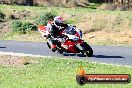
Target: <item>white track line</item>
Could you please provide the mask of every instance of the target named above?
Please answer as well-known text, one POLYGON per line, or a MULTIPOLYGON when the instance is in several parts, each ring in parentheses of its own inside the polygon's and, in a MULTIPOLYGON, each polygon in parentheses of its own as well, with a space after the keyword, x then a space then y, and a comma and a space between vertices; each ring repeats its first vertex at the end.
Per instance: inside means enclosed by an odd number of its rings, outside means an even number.
POLYGON ((20 53, 8 52, 4 52, 0 51, 0 55, 5 55, 18 56, 24 56, 22 57, 26 56, 37 57, 50 57, 48 56, 37 55, 29 54, 20 53))

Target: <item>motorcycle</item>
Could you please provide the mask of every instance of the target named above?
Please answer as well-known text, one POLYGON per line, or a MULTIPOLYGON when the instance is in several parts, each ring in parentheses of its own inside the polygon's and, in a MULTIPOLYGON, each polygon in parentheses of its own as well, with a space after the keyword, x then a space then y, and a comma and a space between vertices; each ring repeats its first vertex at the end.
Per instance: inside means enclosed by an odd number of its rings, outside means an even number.
MULTIPOLYGON (((86 43, 82 38, 82 34, 81 30, 80 30, 73 26, 68 26, 61 34, 61 38, 57 37, 59 38, 54 38, 54 40, 56 43, 55 47, 54 45, 55 49, 55 50, 52 51, 55 52, 56 50, 61 54, 65 52, 68 53, 82 53, 84 56, 91 57, 93 56, 93 51, 89 44, 86 43)), ((51 40, 52 38, 48 36, 50 35, 49 30, 46 26, 42 26, 38 28, 38 29, 42 35, 43 36, 47 38, 47 44, 50 49, 51 47, 51 40)))

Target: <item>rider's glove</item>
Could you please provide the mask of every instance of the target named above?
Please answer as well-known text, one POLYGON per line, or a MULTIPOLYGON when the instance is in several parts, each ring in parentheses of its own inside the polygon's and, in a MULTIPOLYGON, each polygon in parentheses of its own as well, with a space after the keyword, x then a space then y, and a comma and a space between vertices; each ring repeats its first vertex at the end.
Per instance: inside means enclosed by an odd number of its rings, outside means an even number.
POLYGON ((63 38, 58 38, 57 40, 60 42, 64 42, 66 40, 63 38))

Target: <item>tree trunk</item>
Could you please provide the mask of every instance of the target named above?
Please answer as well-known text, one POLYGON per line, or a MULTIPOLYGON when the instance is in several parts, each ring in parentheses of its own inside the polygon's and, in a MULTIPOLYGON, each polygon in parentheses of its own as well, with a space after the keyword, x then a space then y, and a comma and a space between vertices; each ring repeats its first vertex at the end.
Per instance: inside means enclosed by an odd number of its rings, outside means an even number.
POLYGON ((124 4, 124 0, 122 0, 121 3, 122 7, 124 4))
POLYGON ((128 0, 128 9, 130 5, 130 0, 128 0))

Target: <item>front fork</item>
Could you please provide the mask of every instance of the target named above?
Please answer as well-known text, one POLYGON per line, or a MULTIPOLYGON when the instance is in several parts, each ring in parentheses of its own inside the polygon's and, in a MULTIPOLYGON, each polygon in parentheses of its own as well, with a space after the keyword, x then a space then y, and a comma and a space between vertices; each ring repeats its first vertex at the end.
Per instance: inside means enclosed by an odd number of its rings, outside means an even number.
POLYGON ((47 41, 51 47, 52 43, 51 39, 47 39, 47 41))
POLYGON ((81 52, 79 53, 83 53, 81 54, 85 55, 85 51, 83 46, 82 45, 83 42, 81 43, 76 44, 77 49, 81 52))
POLYGON ((76 43, 76 47, 81 51, 83 50, 83 48, 79 42, 77 45, 76 43))

